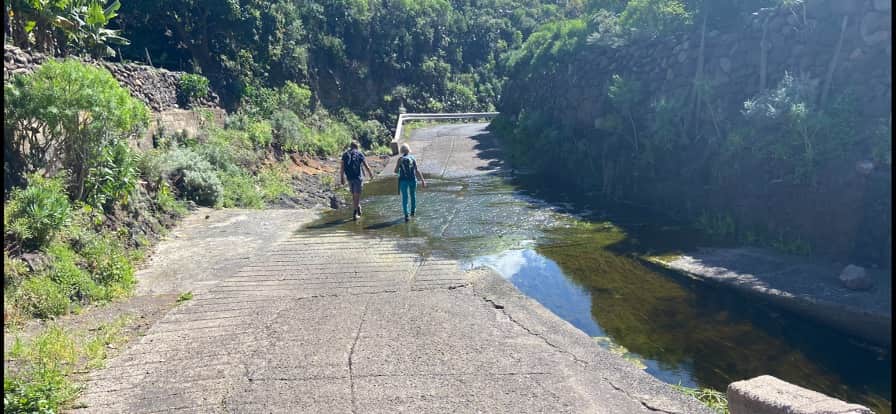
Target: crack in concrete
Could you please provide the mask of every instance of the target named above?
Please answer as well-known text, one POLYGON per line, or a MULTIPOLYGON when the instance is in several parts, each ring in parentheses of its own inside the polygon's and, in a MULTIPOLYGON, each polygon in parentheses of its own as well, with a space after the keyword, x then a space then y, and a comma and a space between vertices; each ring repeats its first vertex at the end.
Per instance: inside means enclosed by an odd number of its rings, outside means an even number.
POLYGON ((367 301, 364 306, 354 340, 350 349, 348 360, 348 365, 350 385, 352 409, 352 413, 357 413, 357 404, 355 390, 353 367, 353 356, 356 345, 360 337, 360 333, 364 323, 369 304, 367 301))
POLYGON ((512 317, 507 311, 503 305, 498 304, 492 300, 484 296, 480 296, 484 301, 492 305, 492 307, 498 310, 513 323, 523 329, 529 334, 537 337, 549 346, 559 352, 567 355, 573 359, 576 362, 582 365, 588 366, 590 364, 586 361, 581 359, 573 353, 556 345, 540 334, 531 330, 523 324, 512 317))
POLYGON ((632 395, 625 389, 614 384, 610 379, 605 377, 600 377, 614 389, 618 391, 623 393, 627 397, 632 400, 640 404, 644 407, 651 411, 664 413, 671 414, 688 414, 680 411, 670 411, 660 408, 652 406, 650 403, 632 395))

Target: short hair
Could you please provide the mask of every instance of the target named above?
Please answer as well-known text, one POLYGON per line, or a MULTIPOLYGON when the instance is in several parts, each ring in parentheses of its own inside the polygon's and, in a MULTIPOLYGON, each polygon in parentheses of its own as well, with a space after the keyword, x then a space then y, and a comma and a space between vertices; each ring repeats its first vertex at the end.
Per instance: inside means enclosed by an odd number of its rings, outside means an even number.
POLYGON ((400 152, 404 154, 409 154, 411 151, 409 145, 405 143, 400 146, 400 152))
POLYGON ((351 141, 350 146, 350 148, 354 149, 358 149, 359 147, 359 145, 357 141, 351 141))

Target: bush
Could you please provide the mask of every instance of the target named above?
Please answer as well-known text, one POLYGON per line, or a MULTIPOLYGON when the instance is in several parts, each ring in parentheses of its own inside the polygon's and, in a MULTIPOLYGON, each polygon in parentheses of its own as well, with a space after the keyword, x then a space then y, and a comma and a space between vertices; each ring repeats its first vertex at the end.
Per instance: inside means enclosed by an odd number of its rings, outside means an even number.
POLYGON ((24 172, 32 172, 60 161, 65 169, 71 172, 70 192, 74 199, 84 199, 85 193, 84 185, 91 168, 97 168, 103 157, 103 148, 116 140, 127 141, 148 124, 149 114, 145 105, 130 95, 107 70, 90 66, 74 60, 58 61, 51 60, 43 64, 33 74, 14 77, 4 88, 5 139, 9 141, 6 148, 14 153, 12 157, 22 160, 24 172))
POLYGON ((45 318, 64 314, 68 311, 70 302, 69 297, 63 287, 55 282, 48 275, 40 275, 28 278, 21 283, 16 295, 16 301, 19 307, 28 313, 36 317, 45 318))
POLYGON ((28 178, 28 185, 25 189, 18 188, 13 190, 9 200, 4 207, 4 221, 5 233, 12 236, 14 242, 19 243, 26 249, 33 250, 46 246, 53 237, 68 221, 70 217, 70 206, 68 198, 64 191, 61 178, 46 179, 37 174, 30 174, 28 178))
POLYGON ((138 156, 124 141, 116 141, 102 149, 102 155, 97 166, 90 169, 88 173, 88 179, 86 185, 86 199, 89 204, 95 207, 102 208, 108 211, 115 202, 127 202, 127 198, 136 187, 138 172, 138 156))
POLYGON ((205 159, 193 150, 182 148, 167 153, 164 171, 166 176, 184 197, 204 206, 215 206, 221 198, 223 187, 214 167, 205 159))
POLYGON ((283 106, 284 107, 298 115, 305 115, 309 113, 311 98, 311 92, 307 87, 287 81, 281 89, 280 94, 283 106))
POLYGON ((254 121, 247 124, 245 131, 255 148, 263 148, 267 147, 271 144, 273 135, 272 134, 272 129, 271 124, 267 121, 254 121))
POLYGON ((48 277, 61 288, 70 302, 84 303, 101 299, 108 299, 105 294, 105 290, 98 286, 87 272, 78 266, 79 257, 69 246, 61 243, 55 243, 46 250, 51 262, 48 277))
POLYGON ((209 83, 208 79, 201 75, 197 74, 183 74, 179 80, 178 85, 178 91, 183 102, 186 103, 193 103, 207 96, 209 91, 209 83))
POLYGON ((223 187, 222 206, 228 208, 232 207, 261 208, 264 206, 262 195, 256 187, 255 182, 252 176, 242 171, 233 171, 233 172, 222 174, 221 179, 223 187))
POLYGON ((629 31, 644 37, 652 38, 675 31, 692 22, 692 14, 685 7, 684 3, 678 0, 630 0, 619 17, 619 23, 629 31))
POLYGON ((84 261, 84 267, 90 273, 93 280, 99 285, 109 289, 108 298, 122 296, 128 294, 136 283, 134 275, 134 267, 130 261, 121 241, 107 233, 91 234, 88 239, 83 241, 83 247, 78 250, 84 261))
POLYGON ((292 196, 296 193, 291 185, 290 175, 287 169, 284 165, 273 165, 269 167, 261 169, 258 174, 258 180, 262 195, 266 201, 272 201, 277 199, 282 195, 292 196))
POLYGON ((273 144, 285 151, 293 152, 305 149, 305 138, 308 134, 308 128, 303 125, 297 115, 292 110, 278 110, 273 116, 271 122, 273 130, 273 144))

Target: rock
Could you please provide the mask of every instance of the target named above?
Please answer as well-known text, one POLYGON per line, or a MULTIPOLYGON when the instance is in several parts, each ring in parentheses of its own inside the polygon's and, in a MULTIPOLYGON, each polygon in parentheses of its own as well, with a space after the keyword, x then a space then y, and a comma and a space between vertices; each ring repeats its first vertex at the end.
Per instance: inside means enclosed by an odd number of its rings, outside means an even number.
POLYGON ((731 383, 726 390, 730 414, 826 414, 830 413, 847 414, 873 414, 872 410, 860 405, 847 403, 838 399, 792 384, 769 375, 764 375, 750 379, 731 383))
POLYGON ((22 261, 27 265, 29 269, 32 273, 39 272, 49 267, 51 261, 45 254, 41 253, 26 253, 21 256, 22 261))
POLYGON ((843 285, 848 288, 854 290, 865 290, 871 288, 873 285, 873 281, 868 277, 866 272, 863 267, 850 264, 846 266, 840 274, 839 278, 843 285))

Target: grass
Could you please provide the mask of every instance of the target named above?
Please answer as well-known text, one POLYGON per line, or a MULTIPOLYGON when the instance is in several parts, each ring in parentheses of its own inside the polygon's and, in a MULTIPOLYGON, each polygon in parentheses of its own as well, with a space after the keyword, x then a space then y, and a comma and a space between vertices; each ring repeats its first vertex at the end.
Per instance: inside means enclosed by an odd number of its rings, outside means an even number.
POLYGON ((4 413, 54 413, 65 407, 76 398, 81 388, 72 375, 102 367, 109 354, 109 350, 118 348, 128 339, 123 330, 133 319, 129 316, 121 316, 115 320, 101 325, 91 331, 72 331, 55 324, 49 326, 31 340, 23 340, 17 336, 9 350, 4 354, 4 413))
POLYGON ((683 386, 679 384, 672 387, 678 391, 686 395, 693 397, 711 409, 720 414, 729 414, 728 403, 725 393, 708 388, 694 388, 683 386))
POLYGON ((187 292, 180 294, 177 300, 177 303, 180 303, 191 300, 193 296, 192 292, 187 292))

